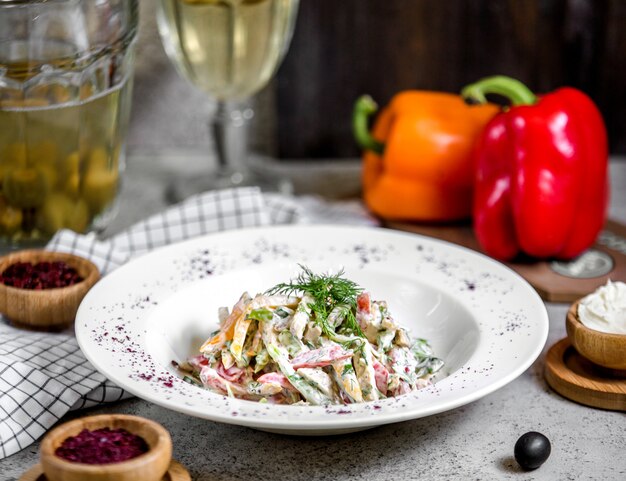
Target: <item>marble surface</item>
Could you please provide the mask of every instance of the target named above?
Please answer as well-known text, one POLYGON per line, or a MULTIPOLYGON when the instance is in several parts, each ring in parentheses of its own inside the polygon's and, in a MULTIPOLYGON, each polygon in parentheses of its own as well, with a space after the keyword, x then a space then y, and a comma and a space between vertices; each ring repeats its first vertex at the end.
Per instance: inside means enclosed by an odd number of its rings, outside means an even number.
MULTIPOLYGON (((67 415, 62 421, 85 415, 104 413, 126 413, 144 416, 161 422, 171 433, 174 445, 174 456, 190 470, 193 479, 201 481, 274 479, 305 480, 473 479, 532 480, 626 480, 626 417, 621 413, 593 409, 568 401, 552 391, 543 378, 544 357, 548 347, 566 335, 564 321, 568 306, 564 304, 547 304, 550 321, 549 339, 541 356, 522 376, 499 390, 473 403, 442 414, 338 437, 289 437, 196 419, 135 399, 67 415), (532 429, 544 433, 552 442, 552 457, 539 469, 532 472, 522 472, 512 457, 514 443, 520 435, 532 429)), ((136 155, 130 158, 122 196, 123 210, 109 230, 113 232, 165 206, 163 191, 167 180, 181 170, 203 170, 204 158, 199 154, 186 153, 175 155, 136 155)), ((332 178, 347 192, 358 188, 358 163, 299 164, 285 167, 294 178, 332 178)), ((626 161, 612 163, 612 194, 611 216, 626 223, 626 161)), ((37 461, 39 444, 35 444, 0 462, 0 480, 14 480, 37 461)), ((301 189, 313 184, 301 182, 301 189)))

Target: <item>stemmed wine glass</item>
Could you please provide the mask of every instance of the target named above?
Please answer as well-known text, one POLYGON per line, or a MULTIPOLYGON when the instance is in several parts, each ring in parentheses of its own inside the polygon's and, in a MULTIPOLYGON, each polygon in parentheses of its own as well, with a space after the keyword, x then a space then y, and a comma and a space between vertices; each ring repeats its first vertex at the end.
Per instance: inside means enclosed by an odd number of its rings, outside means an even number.
POLYGON ((290 185, 288 181, 252 170, 247 160, 247 125, 253 116, 253 110, 244 102, 266 85, 276 71, 289 47, 295 24, 299 4, 299 0, 159 0, 157 15, 158 25, 166 52, 181 75, 217 100, 217 110, 211 125, 218 157, 218 169, 210 174, 190 179, 182 179, 171 186, 171 197, 177 201, 202 191, 230 187, 256 185, 267 191, 289 191, 290 185))

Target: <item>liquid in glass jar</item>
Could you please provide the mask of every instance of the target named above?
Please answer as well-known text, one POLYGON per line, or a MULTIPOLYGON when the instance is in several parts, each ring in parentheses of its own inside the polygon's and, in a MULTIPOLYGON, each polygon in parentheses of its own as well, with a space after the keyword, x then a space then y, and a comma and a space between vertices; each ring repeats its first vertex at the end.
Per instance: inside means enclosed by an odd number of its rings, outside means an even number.
POLYGON ((60 229, 70 229, 79 233, 104 227, 113 213, 120 184, 120 172, 124 162, 124 146, 130 111, 132 60, 132 46, 136 25, 136 7, 135 2, 78 2, 53 0, 49 2, 22 2, 11 8, 2 6, 0 25, 4 31, 0 33, 0 242, 11 247, 44 243, 60 229), (128 12, 127 25, 119 21, 128 7, 135 7, 128 12), (105 14, 118 16, 108 19, 105 14), (114 34, 112 42, 106 37, 114 34))

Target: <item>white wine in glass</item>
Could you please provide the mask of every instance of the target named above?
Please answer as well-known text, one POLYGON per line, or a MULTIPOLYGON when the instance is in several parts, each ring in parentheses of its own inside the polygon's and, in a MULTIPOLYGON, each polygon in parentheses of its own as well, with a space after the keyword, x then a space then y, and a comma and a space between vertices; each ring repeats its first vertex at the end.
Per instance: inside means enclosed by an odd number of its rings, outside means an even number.
POLYGON ((257 185, 266 190, 285 190, 286 185, 280 181, 250 170, 246 161, 247 153, 246 125, 254 113, 242 103, 266 85, 276 71, 289 46, 295 24, 299 0, 159 0, 158 25, 166 51, 182 76, 217 100, 217 110, 213 124, 219 167, 217 171, 203 178, 182 180, 174 186, 172 196, 177 200, 205 190, 245 185, 257 185))

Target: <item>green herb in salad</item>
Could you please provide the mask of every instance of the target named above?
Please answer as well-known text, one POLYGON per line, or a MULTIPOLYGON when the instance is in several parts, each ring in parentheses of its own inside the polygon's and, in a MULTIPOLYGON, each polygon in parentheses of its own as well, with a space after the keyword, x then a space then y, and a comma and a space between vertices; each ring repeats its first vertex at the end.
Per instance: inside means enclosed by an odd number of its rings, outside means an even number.
POLYGON ((315 274, 307 266, 299 265, 302 271, 295 280, 285 283, 280 283, 265 292, 269 295, 281 294, 285 295, 308 294, 312 297, 314 302, 309 305, 315 316, 315 321, 322 329, 325 335, 333 338, 336 334, 335 328, 327 321, 330 314, 336 307, 345 307, 345 316, 340 327, 343 335, 355 335, 361 337, 365 337, 356 320, 357 297, 364 290, 353 281, 343 277, 345 273, 343 269, 336 274, 315 274))

